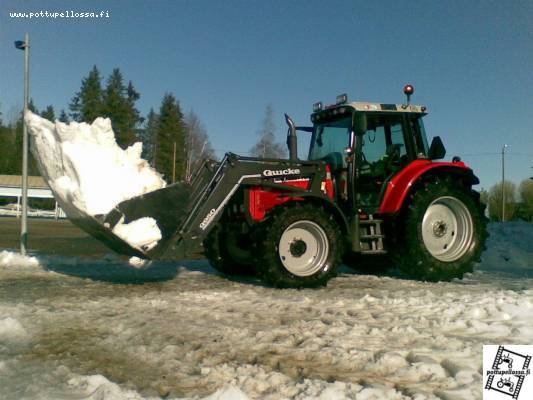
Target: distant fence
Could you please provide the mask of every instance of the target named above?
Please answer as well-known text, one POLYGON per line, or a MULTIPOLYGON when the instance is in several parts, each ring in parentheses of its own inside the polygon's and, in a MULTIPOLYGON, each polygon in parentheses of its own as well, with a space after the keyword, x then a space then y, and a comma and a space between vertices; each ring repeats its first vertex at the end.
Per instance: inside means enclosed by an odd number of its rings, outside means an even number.
MULTIPOLYGON (((17 199, 16 204, 0 207, 0 215, 20 217, 21 213, 22 183, 22 177, 18 175, 0 175, 0 197, 12 197, 17 199)), ((28 176, 28 198, 49 198, 53 199, 54 197, 52 192, 42 177, 34 176, 28 176)), ((64 211, 59 207, 56 200, 54 211, 28 209, 28 216, 33 217, 58 218, 66 218, 64 211)))

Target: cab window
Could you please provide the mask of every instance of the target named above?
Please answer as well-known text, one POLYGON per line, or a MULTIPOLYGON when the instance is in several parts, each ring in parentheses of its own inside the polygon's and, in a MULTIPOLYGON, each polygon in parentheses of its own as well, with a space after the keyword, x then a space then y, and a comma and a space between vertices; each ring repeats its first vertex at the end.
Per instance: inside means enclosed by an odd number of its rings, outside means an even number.
POLYGON ((405 143, 405 136, 401 116, 375 115, 369 115, 367 121, 367 130, 362 137, 362 162, 373 164, 388 158, 395 158, 399 162, 401 158, 407 158, 407 151, 405 143))
POLYGON ((427 157, 429 149, 427 141, 426 134, 423 122, 422 117, 418 115, 414 115, 409 118, 411 125, 412 130, 414 137, 414 141, 416 148, 416 153, 418 158, 422 158, 427 157))
POLYGON ((352 120, 351 116, 322 124, 315 124, 308 160, 324 160, 330 164, 333 169, 346 167, 345 157, 343 155, 346 148, 349 144, 352 120))

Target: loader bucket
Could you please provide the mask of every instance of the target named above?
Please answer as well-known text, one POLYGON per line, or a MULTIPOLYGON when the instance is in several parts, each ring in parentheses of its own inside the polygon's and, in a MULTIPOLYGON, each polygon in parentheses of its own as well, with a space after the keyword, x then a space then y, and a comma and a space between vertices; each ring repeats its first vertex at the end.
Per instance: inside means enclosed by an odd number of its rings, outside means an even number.
POLYGON ((135 256, 143 258, 153 258, 162 253, 183 222, 187 215, 189 207, 189 200, 191 192, 191 186, 186 183, 177 183, 161 189, 121 202, 111 211, 107 214, 81 219, 72 219, 73 223, 118 253, 129 256, 135 256), (133 247, 115 234, 112 230, 115 225, 123 219, 122 223, 128 223, 144 217, 149 217, 155 220, 161 232, 162 237, 154 248, 147 251, 133 247))
POLYGON ((173 184, 161 189, 138 196, 122 202, 117 205, 107 215, 98 215, 94 217, 71 219, 73 223, 118 253, 129 256, 136 256, 141 258, 152 259, 161 257, 176 238, 194 206, 198 203, 212 180, 219 163, 209 160, 205 160, 196 171, 190 183, 182 182, 173 184), (126 224, 144 217, 153 218, 156 222, 162 237, 154 248, 147 250, 133 247, 114 233, 112 228, 120 221, 126 224))

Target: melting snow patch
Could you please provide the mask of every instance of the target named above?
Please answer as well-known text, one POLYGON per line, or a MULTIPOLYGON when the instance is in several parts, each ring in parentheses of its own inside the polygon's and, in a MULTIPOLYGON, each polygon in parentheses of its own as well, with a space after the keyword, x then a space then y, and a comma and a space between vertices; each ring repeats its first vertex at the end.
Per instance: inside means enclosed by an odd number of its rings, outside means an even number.
POLYGON ((0 342, 17 342, 24 341, 28 336, 27 332, 22 325, 18 320, 10 317, 0 319, 0 342))
POLYGON ((238 388, 234 386, 227 386, 221 389, 220 389, 211 395, 205 398, 204 400, 249 400, 249 398, 238 388))
POLYGON ((96 399, 117 400, 141 400, 143 399, 137 392, 129 390, 123 390, 116 384, 111 382, 101 375, 94 375, 90 376, 83 376, 70 379, 68 384, 72 390, 81 392, 85 399, 98 400, 96 399))
POLYGON ((21 267, 32 268, 39 267, 39 262, 36 257, 24 256, 17 253, 6 251, 0 251, 0 268, 8 268, 21 267))
MULTIPOLYGON (((71 390, 89 400, 98 400, 102 399, 109 400, 145 400, 146 398, 142 396, 137 392, 133 390, 122 389, 120 386, 110 381, 105 377, 101 375, 94 375, 90 376, 80 376, 72 378, 68 381, 68 385, 71 390)), ((202 399, 205 400, 250 400, 237 386, 227 385, 214 393, 202 399)))

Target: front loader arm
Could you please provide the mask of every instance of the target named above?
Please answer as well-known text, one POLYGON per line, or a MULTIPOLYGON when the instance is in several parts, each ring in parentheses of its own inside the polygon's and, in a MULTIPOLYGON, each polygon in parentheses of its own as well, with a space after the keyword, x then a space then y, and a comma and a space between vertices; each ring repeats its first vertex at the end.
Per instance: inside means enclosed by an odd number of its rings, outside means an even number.
POLYGON ((263 159, 243 157, 228 153, 220 164, 210 183, 204 189, 191 210, 187 218, 175 236, 172 244, 163 257, 180 258, 189 254, 194 254, 202 251, 202 244, 204 240, 221 217, 225 208, 241 186, 258 186, 262 185, 277 186, 287 189, 287 186, 273 184, 269 176, 265 176, 265 172, 273 169, 285 171, 290 170, 298 171, 297 176, 314 176, 318 171, 322 171, 325 177, 325 166, 316 162, 308 162, 273 159, 263 159))
POLYGON ((85 220, 76 221, 79 226, 117 252, 121 254, 151 259, 180 259, 202 251, 202 243, 222 215, 225 208, 240 187, 265 184, 274 185, 274 177, 287 178, 312 177, 313 188, 319 187, 319 181, 325 178, 325 164, 320 162, 280 160, 243 157, 228 152, 220 163, 208 161, 201 166, 190 183, 182 182, 121 202, 108 214, 85 220), (161 233, 161 238, 153 249, 145 249, 132 247, 112 231, 119 222, 127 224, 145 217, 154 219, 161 233))

